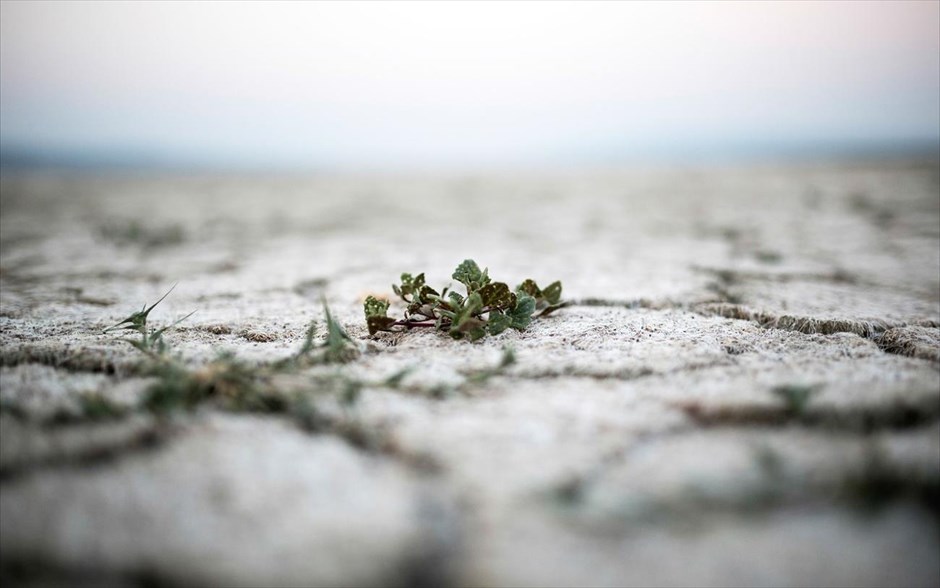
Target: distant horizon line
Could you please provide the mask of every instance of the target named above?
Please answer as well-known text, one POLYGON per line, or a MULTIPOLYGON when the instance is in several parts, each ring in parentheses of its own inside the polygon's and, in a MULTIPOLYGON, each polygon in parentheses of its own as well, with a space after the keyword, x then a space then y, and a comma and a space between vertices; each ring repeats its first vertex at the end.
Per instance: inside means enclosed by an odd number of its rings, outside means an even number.
POLYGON ((529 169, 564 167, 578 168, 677 165, 702 165, 840 162, 861 160, 940 159, 940 137, 893 140, 813 140, 720 142, 714 141, 687 142, 681 145, 652 145, 645 152, 638 148, 592 148, 576 153, 532 158, 526 161, 513 160, 480 162, 469 159, 464 162, 403 162, 367 160, 357 161, 330 161, 325 158, 318 162, 238 156, 231 154, 201 155, 190 152, 172 154, 170 149, 138 146, 47 148, 26 145, 22 142, 0 142, 0 168, 4 171, 47 169, 98 171, 189 172, 298 172, 426 170, 495 169, 529 169))

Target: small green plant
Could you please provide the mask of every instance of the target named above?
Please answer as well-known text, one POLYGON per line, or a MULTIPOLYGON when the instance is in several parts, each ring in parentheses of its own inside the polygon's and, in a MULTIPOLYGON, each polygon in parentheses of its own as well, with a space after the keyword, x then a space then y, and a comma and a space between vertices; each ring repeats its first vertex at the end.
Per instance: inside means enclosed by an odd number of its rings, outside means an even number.
POLYGON ((99 393, 92 393, 79 396, 79 402, 82 416, 87 420, 110 420, 117 419, 125 415, 126 410, 105 396, 99 393))
POLYGON ((534 318, 547 315, 566 305, 561 299, 562 285, 557 281, 542 289, 530 278, 511 291, 506 283, 492 281, 486 269, 481 270, 475 261, 468 259, 459 265, 451 277, 465 286, 466 294, 461 294, 446 287, 440 293, 426 284, 424 272, 414 276, 408 273, 401 274, 401 283, 392 286, 394 292, 407 306, 402 320, 388 317, 389 302, 370 296, 365 300, 364 311, 369 332, 373 335, 380 331, 399 331, 417 328, 432 328, 446 332, 455 339, 477 340, 488 335, 496 335, 509 328, 524 330, 534 318))
POLYGON ((326 320, 326 339, 321 343, 316 343, 317 323, 313 320, 307 329, 304 341, 298 351, 293 355, 276 363, 274 367, 281 370, 306 365, 329 363, 345 363, 354 359, 359 353, 354 342, 339 322, 334 319, 326 302, 324 300, 323 309, 326 320), (314 352, 321 350, 319 354, 314 352))
MULTIPOLYGON (((153 412, 165 414, 182 409, 191 410, 209 400, 229 410, 259 412, 281 412, 288 409, 289 400, 269 387, 268 382, 274 374, 293 372, 299 368, 317 364, 344 363, 354 359, 358 351, 353 341, 333 316, 324 301, 327 334, 323 342, 316 342, 316 323, 312 322, 307 330, 304 341, 295 355, 270 365, 255 366, 247 364, 230 353, 222 353, 215 359, 201 367, 193 368, 180 358, 166 353, 168 347, 163 339, 163 333, 194 313, 192 313, 166 327, 154 330, 148 326, 150 312, 172 292, 173 287, 156 302, 105 330, 131 330, 141 335, 139 340, 123 339, 154 360, 145 370, 157 379, 148 391, 143 405, 153 412)), ((347 386, 342 390, 345 404, 353 404, 358 394, 356 386, 347 386)), ((96 413, 103 413, 103 407, 92 405, 91 410, 96 413)))
POLYGON ((152 249, 179 245, 187 239, 183 227, 177 224, 173 224, 162 226, 152 226, 146 225, 136 220, 122 222, 117 221, 102 226, 99 231, 101 237, 119 246, 136 245, 146 249, 152 249))
POLYGON ((816 385, 792 384, 778 385, 771 389, 772 393, 783 401, 786 407, 788 413, 792 416, 803 416, 812 397, 820 391, 820 386, 816 385))
POLYGON ((282 397, 268 389, 266 385, 267 374, 240 360, 230 353, 222 353, 216 359, 197 369, 191 369, 177 362, 165 362, 156 367, 153 373, 158 380, 149 388, 144 405, 154 413, 167 413, 182 409, 191 410, 211 399, 224 408, 235 411, 262 412, 282 412, 287 404, 282 397))
POLYGON ((141 311, 133 313, 125 319, 110 327, 106 328, 104 332, 115 330, 130 330, 138 332, 141 336, 140 340, 122 339, 144 353, 162 355, 166 350, 166 345, 163 339, 163 334, 168 330, 174 327, 193 315, 195 311, 167 326, 159 329, 148 329, 147 323, 150 312, 172 292, 176 286, 175 284, 159 299, 148 307, 144 306, 141 311))
POLYGON ((324 301, 323 305, 327 326, 327 335, 322 347, 324 350, 323 355, 325 363, 343 363, 348 361, 355 357, 356 353, 355 345, 350 337, 338 321, 334 320, 328 306, 324 301))
POLYGON ((770 264, 775 264, 780 263, 783 259, 783 255, 776 251, 765 249, 761 249, 754 252, 754 258, 763 263, 770 264))
POLYGON ((482 368, 467 375, 467 382, 471 384, 482 384, 486 382, 491 378, 505 373, 508 368, 516 362, 515 351, 510 347, 505 347, 499 362, 495 366, 487 368, 482 368))

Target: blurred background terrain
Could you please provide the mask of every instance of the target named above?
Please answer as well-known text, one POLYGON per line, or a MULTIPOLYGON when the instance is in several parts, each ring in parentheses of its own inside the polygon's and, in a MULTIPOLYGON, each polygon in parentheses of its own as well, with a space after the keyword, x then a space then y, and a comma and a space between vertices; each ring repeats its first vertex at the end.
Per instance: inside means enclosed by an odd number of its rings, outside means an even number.
POLYGON ((498 5, 395 3, 186 3, 6 3, 2 21, 2 146, 6 162, 95 166, 302 170, 418 170, 721 162, 937 152, 938 5, 934 2, 686 3, 502 3, 498 5))

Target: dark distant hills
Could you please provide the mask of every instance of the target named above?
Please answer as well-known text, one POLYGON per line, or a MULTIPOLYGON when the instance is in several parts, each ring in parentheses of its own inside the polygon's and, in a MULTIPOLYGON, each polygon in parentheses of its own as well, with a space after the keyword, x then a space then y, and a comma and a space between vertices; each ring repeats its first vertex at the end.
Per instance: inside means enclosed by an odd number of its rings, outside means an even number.
MULTIPOLYGON (((584 145, 545 155, 545 167, 566 166, 610 166, 640 164, 737 164, 787 162, 833 162, 849 160, 908 159, 940 160, 940 139, 918 139, 905 141, 876 142, 868 141, 796 141, 694 142, 671 145, 584 145)), ((0 169, 5 171, 50 169, 80 171, 202 172, 306 171, 332 169, 393 169, 400 166, 370 161, 346 162, 336 165, 300 165, 295 161, 272 161, 270 154, 260 153, 255 158, 196 155, 192 153, 134 147, 120 148, 40 148, 12 143, 0 143, 0 169)), ((423 165, 417 163, 400 167, 419 171, 423 165)), ((436 168, 433 163, 423 167, 436 168)))
POLYGON ((67 170, 86 170, 90 171, 107 170, 193 170, 231 167, 220 163, 185 155, 175 156, 164 151, 135 148, 107 148, 69 149, 63 148, 47 149, 11 144, 0 144, 0 168, 7 170, 58 169, 67 170))

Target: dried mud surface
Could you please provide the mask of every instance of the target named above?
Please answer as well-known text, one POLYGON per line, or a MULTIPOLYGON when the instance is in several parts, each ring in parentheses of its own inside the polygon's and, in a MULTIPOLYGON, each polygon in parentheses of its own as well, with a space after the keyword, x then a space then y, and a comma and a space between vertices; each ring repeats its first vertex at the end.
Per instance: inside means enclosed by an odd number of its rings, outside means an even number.
POLYGON ((144 177, 49 173, 7 174, 0 179, 0 570, 4 584, 573 586, 678 585, 930 586, 940 584, 940 170, 935 162, 868 163, 855 165, 442 177, 144 177), (230 412, 208 404, 164 419, 139 407, 154 379, 142 370, 147 358, 102 329, 155 300, 177 281, 178 287, 150 316, 157 326, 198 311, 166 337, 173 350, 196 367, 228 350, 252 366, 283 359, 300 347, 310 320, 322 321, 321 298, 346 328, 361 353, 344 366, 315 366, 276 382, 311 397, 333 426, 311 429, 284 415, 230 412), (429 332, 367 336, 360 303, 368 293, 387 293, 400 272, 426 272, 431 285, 445 285, 454 266, 469 256, 507 282, 561 280, 572 305, 519 331, 471 344, 429 332), (321 384, 336 373, 371 381, 351 404, 321 384), (496 364, 508 344, 518 361, 489 379, 473 379, 480 368, 496 364), (89 419, 88 397, 102 399, 121 412, 89 419), (395 388, 381 383, 407 369, 395 388))

